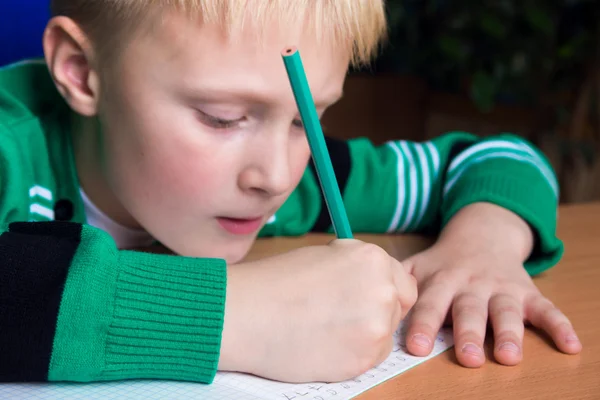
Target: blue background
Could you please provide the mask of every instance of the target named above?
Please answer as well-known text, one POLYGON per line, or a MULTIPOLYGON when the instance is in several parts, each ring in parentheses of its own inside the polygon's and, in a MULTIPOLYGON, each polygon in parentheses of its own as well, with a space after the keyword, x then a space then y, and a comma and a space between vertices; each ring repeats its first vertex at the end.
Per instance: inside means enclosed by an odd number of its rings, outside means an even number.
POLYGON ((25 58, 40 57, 43 55, 42 46, 42 35, 50 14, 49 9, 50 0, 0 0, 0 66, 15 62, 25 58))

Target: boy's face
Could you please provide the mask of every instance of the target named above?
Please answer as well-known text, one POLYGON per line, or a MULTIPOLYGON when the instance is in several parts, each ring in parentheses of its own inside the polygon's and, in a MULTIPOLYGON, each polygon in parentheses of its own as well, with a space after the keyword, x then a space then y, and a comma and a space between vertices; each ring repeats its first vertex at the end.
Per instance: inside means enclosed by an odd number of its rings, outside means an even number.
MULTIPOLYGON (((282 49, 289 44, 299 47, 313 96, 320 114, 340 97, 348 63, 346 52, 332 50, 327 42, 302 35, 302 27, 285 31, 270 27, 261 43, 250 29, 235 41, 227 40, 217 27, 197 24, 182 16, 170 15, 159 29, 132 41, 103 86, 99 113, 103 131, 96 172, 89 173, 100 187, 107 187, 110 193, 93 200, 110 216, 129 226, 141 226, 170 249, 182 255, 225 258, 231 263, 239 261, 249 250, 260 229, 283 203, 299 182, 308 163, 310 152, 281 56, 282 49)), ((79 170, 80 175, 85 182, 86 171, 79 170)))

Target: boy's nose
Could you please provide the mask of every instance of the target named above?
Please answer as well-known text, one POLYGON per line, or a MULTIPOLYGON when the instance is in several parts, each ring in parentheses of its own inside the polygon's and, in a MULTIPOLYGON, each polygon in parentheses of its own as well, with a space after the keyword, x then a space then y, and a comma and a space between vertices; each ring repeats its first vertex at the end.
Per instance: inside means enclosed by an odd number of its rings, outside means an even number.
POLYGON ((252 157, 254 161, 241 173, 239 184, 242 190, 259 192, 269 196, 276 196, 281 195, 288 191, 291 183, 289 149, 287 145, 287 140, 282 143, 277 144, 273 143, 264 147, 252 157))

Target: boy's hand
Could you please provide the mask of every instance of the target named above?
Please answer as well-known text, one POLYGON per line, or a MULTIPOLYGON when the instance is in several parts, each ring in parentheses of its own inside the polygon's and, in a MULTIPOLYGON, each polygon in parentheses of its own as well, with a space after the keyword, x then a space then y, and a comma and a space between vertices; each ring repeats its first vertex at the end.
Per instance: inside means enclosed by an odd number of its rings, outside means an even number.
POLYGON ((581 345, 568 318, 541 294, 523 267, 532 247, 532 234, 527 224, 517 216, 502 208, 488 204, 479 203, 466 207, 450 221, 437 243, 429 249, 406 260, 403 265, 417 278, 420 296, 413 310, 407 335, 407 349, 416 356, 423 356, 430 353, 435 335, 445 320, 452 321, 458 362, 467 367, 479 367, 484 363, 485 357, 482 348, 489 319, 494 333, 494 356, 497 362, 507 365, 516 365, 522 360, 522 344, 524 332, 524 322, 528 322, 548 333, 561 351, 571 354, 581 351, 581 345))
POLYGON ((293 382, 320 381, 338 381, 353 378, 382 362, 392 350, 394 332, 417 298, 416 281, 398 262, 379 247, 356 240, 337 240, 325 246, 311 246, 257 261, 229 266, 225 321, 219 370, 246 372, 272 379, 293 382))

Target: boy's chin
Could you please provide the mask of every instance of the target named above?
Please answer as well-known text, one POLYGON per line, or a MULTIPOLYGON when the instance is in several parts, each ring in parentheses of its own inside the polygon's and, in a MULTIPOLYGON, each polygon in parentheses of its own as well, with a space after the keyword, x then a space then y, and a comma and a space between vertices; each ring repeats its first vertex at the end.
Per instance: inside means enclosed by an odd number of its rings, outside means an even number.
POLYGON ((147 247, 136 247, 124 249, 125 250, 137 251, 149 253, 171 255, 177 255, 186 257, 203 258, 211 258, 224 259, 228 265, 237 264, 243 261, 249 253, 251 248, 251 245, 238 250, 233 248, 226 249, 221 252, 217 252, 213 251, 209 252, 202 251, 180 252, 175 251, 161 244, 155 244, 147 247))
POLYGON ((240 245, 232 246, 228 251, 224 251, 224 256, 219 258, 224 258, 228 265, 239 264, 237 263, 243 262, 248 255, 254 243, 255 239, 253 239, 248 241, 248 244, 244 246, 240 245))
POLYGON ((242 263, 244 261, 247 254, 242 254, 244 255, 231 257, 226 257, 225 260, 228 266, 229 265, 234 265, 242 263))
POLYGON ((169 254, 173 254, 181 256, 197 258, 211 258, 224 259, 230 265, 242 262, 248 255, 256 240, 256 236, 246 236, 235 238, 220 238, 206 241, 197 245, 188 241, 181 243, 169 243, 167 239, 162 244, 152 246, 148 248, 139 248, 134 250, 156 253, 169 254))
POLYGON ((214 245, 208 247, 204 246, 188 251, 184 254, 179 254, 185 256, 201 258, 211 258, 224 259, 228 265, 236 264, 242 262, 247 256, 252 248, 255 241, 254 237, 250 238, 244 238, 244 240, 239 240, 223 243, 214 243, 214 245))

